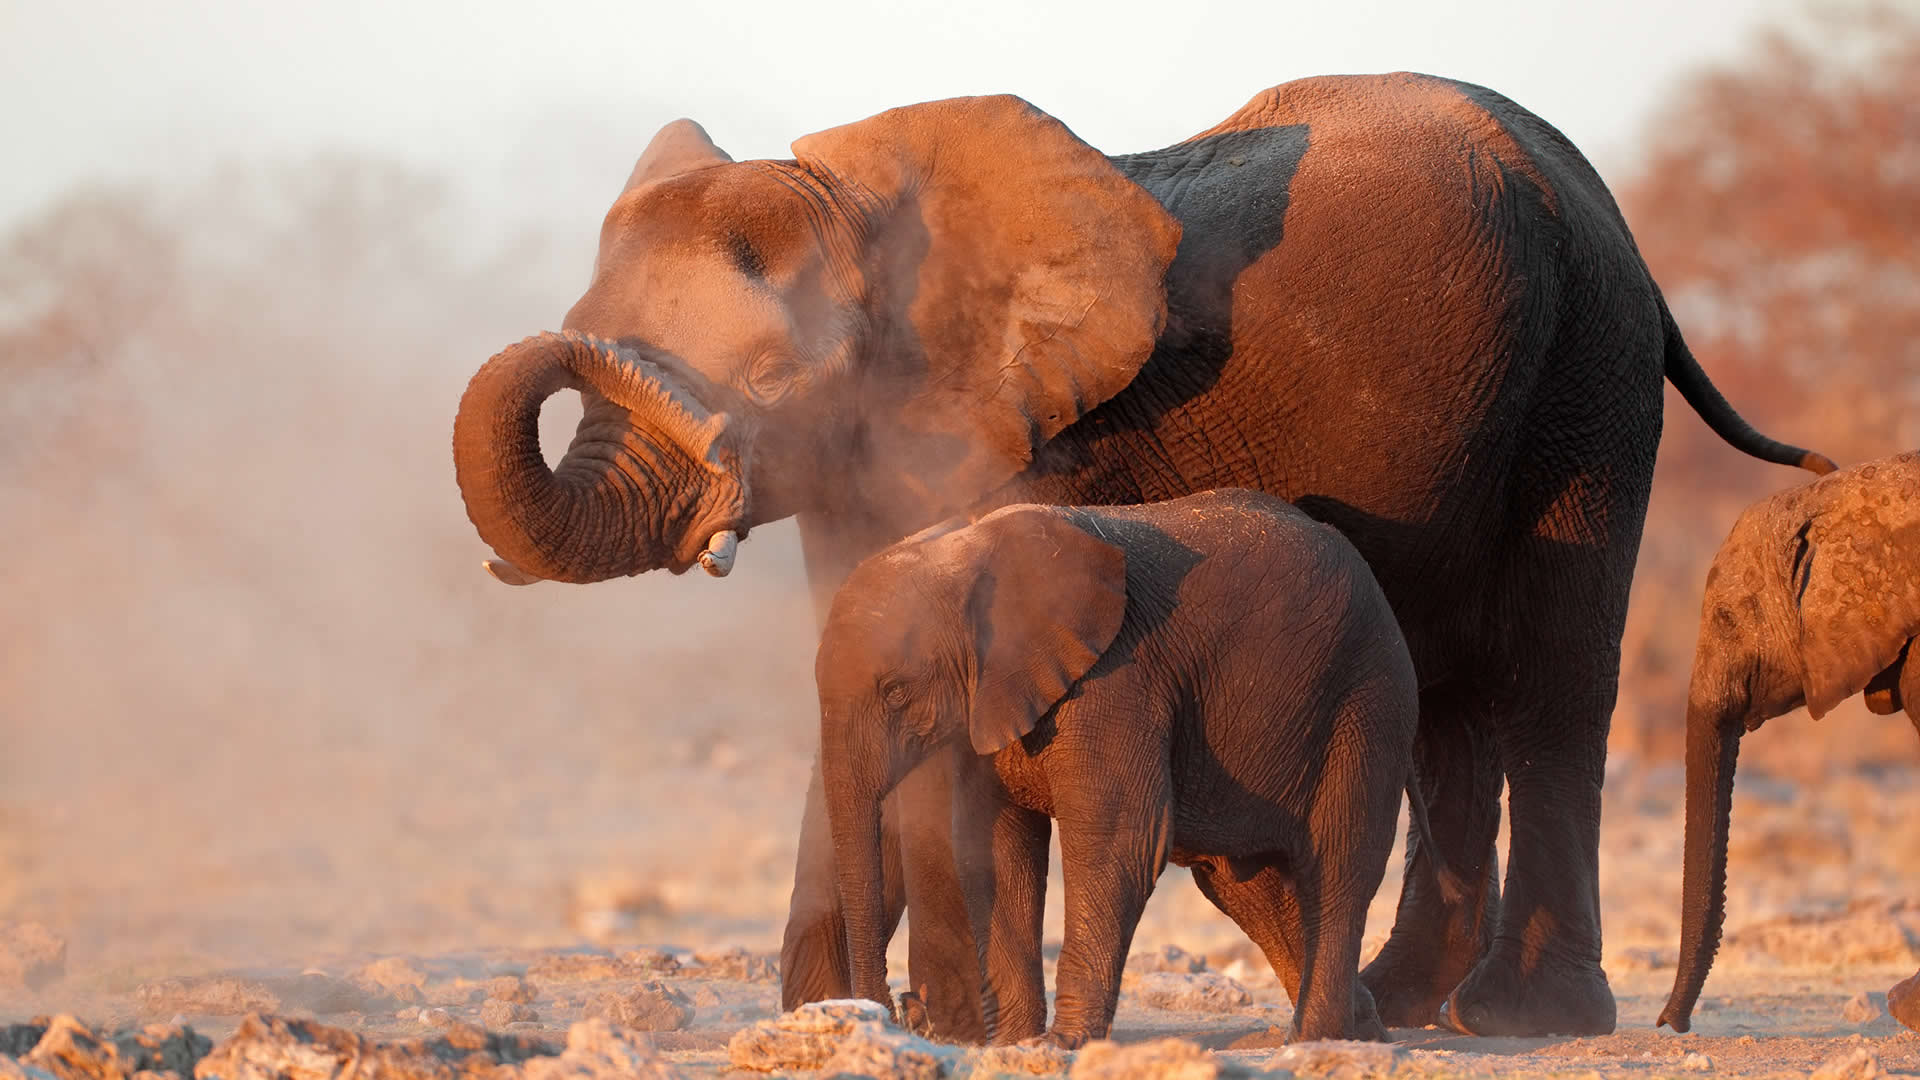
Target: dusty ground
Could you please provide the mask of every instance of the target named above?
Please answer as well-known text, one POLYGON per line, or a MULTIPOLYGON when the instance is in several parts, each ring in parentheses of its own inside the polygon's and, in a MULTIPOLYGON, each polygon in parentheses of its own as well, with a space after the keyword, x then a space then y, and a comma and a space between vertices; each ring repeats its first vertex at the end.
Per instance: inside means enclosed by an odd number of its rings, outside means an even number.
MULTIPOLYGON (((568 1025, 651 977, 678 988, 693 1013, 685 1028, 655 1038, 682 1063, 721 1069, 730 1033, 777 1010, 777 990, 755 958, 777 948, 808 761, 790 739, 782 752, 752 757, 737 737, 653 737, 585 745, 528 733, 521 743, 327 744, 267 755, 258 734, 230 731, 228 740, 149 750, 112 768, 113 783, 85 782, 84 761, 19 777, 0 797, 0 921, 38 920, 69 941, 65 976, 33 992, 0 988, 0 1023, 61 1011, 107 1026, 179 1017, 219 1039, 251 1008, 273 1008, 381 1036, 424 1035, 458 1019, 562 1038, 568 1025), (521 975, 519 1002, 487 1004, 490 978, 521 975), (640 953, 643 945, 666 950, 680 970, 648 971, 640 953), (714 957, 722 946, 742 946, 749 956, 714 957)), ((1677 926, 1682 781, 1677 765, 1645 766, 1616 753, 1606 795, 1602 872, 1609 973, 1620 999, 1620 1033, 1600 1039, 1473 1040, 1430 1030, 1398 1032, 1418 1062, 1439 1072, 1800 1074, 1859 1044, 1875 1049, 1886 1068, 1920 1073, 1920 1039, 1879 1013, 1877 995, 1920 966, 1920 831, 1920 769, 1913 760, 1769 769, 1763 754, 1741 775, 1736 804, 1728 941, 1688 1037, 1651 1028, 1669 984, 1677 926)), ((1243 1005, 1228 990, 1214 1011, 1155 1007, 1132 975, 1115 1036, 1183 1034, 1257 1064, 1289 1007, 1268 970, 1177 869, 1168 871, 1137 935, 1137 954, 1179 945, 1248 991, 1243 1005)), ((1398 885, 1392 874, 1375 903, 1370 948, 1385 935, 1398 885)), ((1048 934, 1060 933, 1057 882, 1048 934)))

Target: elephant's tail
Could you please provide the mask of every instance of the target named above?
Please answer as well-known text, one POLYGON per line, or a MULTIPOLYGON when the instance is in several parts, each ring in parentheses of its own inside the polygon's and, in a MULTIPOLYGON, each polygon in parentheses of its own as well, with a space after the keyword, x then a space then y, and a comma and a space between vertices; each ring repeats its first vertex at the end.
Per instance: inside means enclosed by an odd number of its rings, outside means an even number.
POLYGON ((1465 896, 1465 891, 1453 869, 1448 865, 1433 838, 1425 801, 1420 789, 1417 776, 1410 772, 1405 787, 1410 816, 1418 845, 1428 854, 1442 898, 1448 906, 1458 906, 1465 896))
POLYGON ((1836 469, 1834 462, 1824 455, 1775 440, 1760 433, 1735 411, 1699 365, 1686 344, 1662 296, 1658 298, 1665 336, 1665 375, 1693 409, 1717 435, 1733 447, 1753 457, 1781 465, 1797 466, 1818 474, 1830 473, 1836 469))

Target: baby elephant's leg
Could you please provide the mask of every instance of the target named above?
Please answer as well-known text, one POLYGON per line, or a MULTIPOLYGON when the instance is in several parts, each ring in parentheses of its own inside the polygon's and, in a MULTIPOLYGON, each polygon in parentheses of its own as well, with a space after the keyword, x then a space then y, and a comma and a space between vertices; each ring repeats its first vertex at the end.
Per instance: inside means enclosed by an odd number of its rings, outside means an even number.
POLYGON ((994 1045, 1014 1044, 1043 1033, 1048 1023, 1041 948, 1051 822, 1048 816, 1010 804, 1000 806, 991 825, 995 882, 989 927, 975 932, 987 943, 983 959, 989 985, 990 1035, 994 1045))
POLYGON ((1165 862, 1170 826, 1165 778, 1138 796, 1120 792, 1071 809, 1060 807, 1058 816, 1065 892, 1065 933, 1057 970, 1054 1022, 1045 1039, 1070 1050, 1108 1034, 1118 998, 1124 964, 1138 921, 1165 862))
MULTIPOLYGON (((1302 913, 1303 902, 1282 858, 1234 860, 1232 865, 1196 864, 1193 869, 1196 883, 1217 907, 1235 921, 1262 950, 1296 1007, 1288 1035, 1291 1039, 1332 1037, 1387 1041, 1390 1037, 1377 1012, 1372 995, 1350 968, 1330 981, 1349 985, 1351 1023, 1342 1017, 1338 1034, 1307 1034, 1303 1025, 1308 1012, 1303 976, 1310 965, 1306 962, 1312 934, 1302 913)), ((1328 976, 1315 975, 1316 984, 1328 976)), ((1357 951, 1351 966, 1357 969, 1357 951)), ((1364 905, 1360 922, 1364 928, 1364 905)))

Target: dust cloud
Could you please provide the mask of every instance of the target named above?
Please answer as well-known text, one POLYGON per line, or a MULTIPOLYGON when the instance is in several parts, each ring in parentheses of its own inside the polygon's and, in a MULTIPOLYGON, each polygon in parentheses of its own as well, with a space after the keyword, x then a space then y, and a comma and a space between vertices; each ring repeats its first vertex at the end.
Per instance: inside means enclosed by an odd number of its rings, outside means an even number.
MULTIPOLYGON (((492 351, 557 321, 582 285, 592 256, 508 219, 481 220, 450 183, 370 159, 320 157, 281 165, 229 169, 187 184, 77 192, 20 225, 0 245, 0 378, 0 515, 9 543, 0 567, 0 838, 0 912, 57 926, 73 940, 69 971, 82 983, 115 969, 288 961, 326 952, 576 937, 569 922, 581 884, 610 874, 642 881, 641 911, 673 912, 678 879, 784 893, 813 739, 812 622, 790 524, 756 531, 733 578, 651 576, 583 588, 550 583, 515 591, 489 580, 452 476, 449 430, 465 380, 492 351)), ((558 453, 579 411, 565 394, 543 416, 543 441, 558 453)))

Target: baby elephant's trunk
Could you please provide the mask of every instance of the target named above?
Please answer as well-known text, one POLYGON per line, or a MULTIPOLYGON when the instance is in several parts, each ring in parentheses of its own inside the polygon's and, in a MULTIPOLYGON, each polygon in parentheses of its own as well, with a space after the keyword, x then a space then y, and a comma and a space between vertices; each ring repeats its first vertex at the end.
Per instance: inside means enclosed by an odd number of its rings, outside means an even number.
POLYGON ((1673 990, 1655 1025, 1667 1025, 1681 1034, 1690 1029, 1690 1014, 1698 1000, 1720 940, 1724 916, 1727 849, 1735 769, 1742 730, 1738 722, 1713 709, 1694 704, 1689 707, 1686 741, 1687 772, 1682 937, 1673 990))

